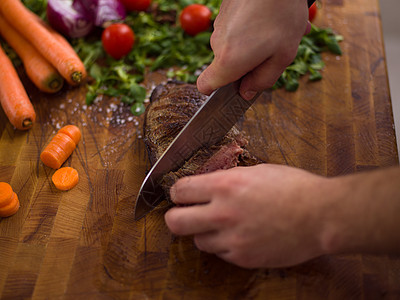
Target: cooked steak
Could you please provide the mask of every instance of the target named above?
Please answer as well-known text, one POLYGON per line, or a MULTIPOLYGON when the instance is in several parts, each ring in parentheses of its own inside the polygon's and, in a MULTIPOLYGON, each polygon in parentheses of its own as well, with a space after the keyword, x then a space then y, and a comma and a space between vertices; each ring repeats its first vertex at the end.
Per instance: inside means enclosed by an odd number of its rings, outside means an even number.
MULTIPOLYGON (((207 97, 199 92, 195 85, 177 82, 169 82, 166 84, 157 86, 150 97, 151 104, 146 109, 144 128, 144 140, 148 150, 150 160, 153 165, 156 162, 180 131, 205 101, 207 97)), ((184 164, 180 169, 171 171, 162 178, 162 185, 168 197, 170 187, 181 177, 211 172, 220 169, 227 169, 237 166, 243 160, 245 165, 250 165, 258 163, 257 159, 253 158, 244 147, 247 145, 247 141, 235 126, 223 139, 223 140, 216 145, 207 148, 203 148, 198 151, 188 160, 184 164)))

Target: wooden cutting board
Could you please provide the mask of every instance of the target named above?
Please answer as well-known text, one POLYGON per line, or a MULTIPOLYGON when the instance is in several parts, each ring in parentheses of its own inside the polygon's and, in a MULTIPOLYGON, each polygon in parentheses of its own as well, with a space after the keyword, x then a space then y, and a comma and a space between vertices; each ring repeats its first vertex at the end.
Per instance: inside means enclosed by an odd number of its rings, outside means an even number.
MULTIPOLYGON (((24 81, 37 112, 38 120, 34 127, 26 132, 16 131, 8 122, 3 112, 0 112, 0 181, 10 182, 22 203, 17 215, 0 220, 0 299, 294 299, 374 299, 383 298, 394 299, 400 297, 400 256, 379 256, 361 255, 325 256, 292 268, 248 270, 231 265, 196 249, 191 238, 173 236, 165 226, 163 215, 167 208, 164 203, 145 218, 135 223, 133 215, 135 198, 149 164, 142 137, 142 117, 132 117, 127 108, 112 100, 105 99, 91 106, 84 105, 85 88, 65 89, 60 93, 52 96, 39 93, 25 77, 24 81), (73 189, 65 193, 55 189, 50 179, 54 171, 40 163, 39 154, 57 130, 65 124, 76 124, 82 129, 83 137, 76 150, 64 165, 76 168, 80 175, 80 183, 73 189)), ((315 22, 320 27, 330 27, 345 37, 342 43, 343 56, 324 54, 325 65, 323 81, 311 83, 304 78, 298 91, 292 94, 282 90, 266 93, 246 115, 243 130, 250 138, 250 151, 264 161, 299 167, 324 176, 336 176, 398 164, 398 159, 382 37, 378 0, 321 0, 322 7, 315 22)), ((156 74, 148 77, 147 84, 149 89, 164 78, 156 74)))

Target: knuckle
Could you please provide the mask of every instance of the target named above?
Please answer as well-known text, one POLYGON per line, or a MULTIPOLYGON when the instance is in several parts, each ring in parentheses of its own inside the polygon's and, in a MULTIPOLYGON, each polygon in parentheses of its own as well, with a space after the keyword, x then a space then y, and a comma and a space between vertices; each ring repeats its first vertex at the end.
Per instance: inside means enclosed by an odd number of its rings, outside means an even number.
POLYGON ((227 213, 223 211, 218 211, 220 212, 215 213, 213 217, 212 218, 212 222, 217 225, 220 226, 224 225, 229 222, 230 217, 227 213))

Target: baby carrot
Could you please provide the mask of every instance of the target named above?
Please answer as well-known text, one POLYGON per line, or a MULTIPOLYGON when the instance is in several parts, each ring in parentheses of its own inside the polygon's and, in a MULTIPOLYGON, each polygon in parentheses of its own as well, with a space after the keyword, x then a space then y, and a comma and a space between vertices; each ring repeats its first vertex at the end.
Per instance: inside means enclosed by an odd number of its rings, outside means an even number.
POLYGON ((67 159, 71 155, 80 139, 81 135, 79 128, 73 125, 67 125, 60 129, 50 142, 42 152, 40 158, 45 165, 54 169, 58 169, 67 159))
POLYGON ((16 213, 18 210, 20 206, 20 204, 17 196, 15 192, 14 191, 10 200, 9 204, 8 204, 4 206, 0 207, 0 217, 8 217, 16 213))
POLYGON ((0 101, 4 111, 12 125, 21 130, 25 130, 31 128, 36 119, 36 115, 33 107, 12 63, 0 46, 0 101))
POLYGON ((15 192, 13 192, 12 188, 8 183, 4 182, 0 182, 0 217, 7 217, 12 215, 16 213, 18 210, 20 206, 18 198, 15 192))
POLYGON ((63 47, 45 27, 40 24, 37 20, 23 4, 20 0, 0 0, 0 10, 2 14, 9 22, 13 24, 14 28, 18 31, 50 62, 71 85, 76 85, 83 81, 86 73, 83 63, 76 54, 63 47))
POLYGON ((76 186, 79 180, 79 176, 77 170, 73 168, 69 167, 64 167, 59 169, 53 174, 52 179, 53 182, 57 189, 66 191, 67 190, 71 189, 75 186, 76 186))
POLYGON ((55 68, 18 32, 0 15, 0 33, 7 42, 17 53, 23 62, 27 75, 36 86, 42 91, 50 93, 54 93, 58 91, 62 88, 64 80, 63 79, 55 68))

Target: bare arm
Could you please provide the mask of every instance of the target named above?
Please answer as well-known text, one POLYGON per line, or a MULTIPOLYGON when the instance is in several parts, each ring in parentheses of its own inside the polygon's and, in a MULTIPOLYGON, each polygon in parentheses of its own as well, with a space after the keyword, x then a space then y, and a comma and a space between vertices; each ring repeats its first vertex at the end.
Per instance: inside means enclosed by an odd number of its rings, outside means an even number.
POLYGON ((171 231, 180 235, 194 235, 195 243, 200 250, 213 253, 228 261, 243 267, 280 267, 294 265, 324 254, 331 254, 355 252, 381 253, 388 252, 400 252, 400 217, 400 167, 328 179, 302 170, 285 166, 263 164, 255 167, 237 168, 182 179, 175 184, 171 191, 172 200, 178 204, 195 204, 190 206, 172 208, 165 216, 166 222, 171 231))
POLYGON ((241 86, 241 93, 244 98, 251 99, 257 91, 261 91, 272 86, 284 70, 295 58, 300 41, 308 26, 307 18, 308 14, 307 0, 253 0, 249 1, 237 0, 224 0, 214 24, 214 31, 211 38, 211 46, 215 55, 215 59, 207 69, 199 76, 197 85, 200 92, 209 94, 217 88, 234 81, 244 76, 241 86))

